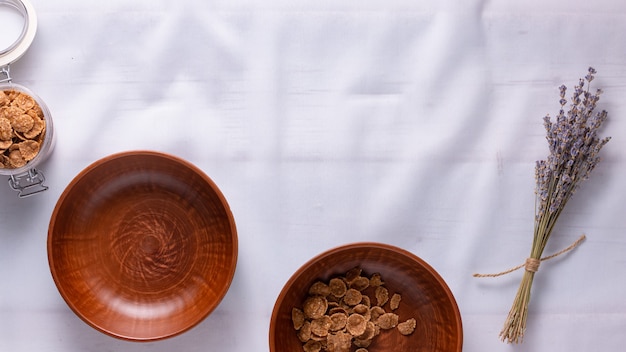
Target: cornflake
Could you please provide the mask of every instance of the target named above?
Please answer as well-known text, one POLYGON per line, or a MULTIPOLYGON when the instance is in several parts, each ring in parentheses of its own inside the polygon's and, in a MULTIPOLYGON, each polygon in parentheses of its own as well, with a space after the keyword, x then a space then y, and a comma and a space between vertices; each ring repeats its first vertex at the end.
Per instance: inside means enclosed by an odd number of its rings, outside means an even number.
POLYGON ((31 140, 27 140, 25 141, 17 144, 19 150, 21 154, 25 161, 29 161, 31 160, 38 154, 40 147, 39 143, 31 140))
POLYGON ((298 331, 298 338, 299 338, 301 342, 306 342, 310 340, 311 338, 311 324, 309 321, 305 321, 301 328, 298 331))
POLYGON ((11 147, 13 144, 13 142, 11 141, 4 141, 0 140, 0 150, 1 148, 3 152, 7 149, 11 147))
POLYGON ((360 276, 356 278, 350 282, 350 287, 359 291, 363 291, 364 290, 370 286, 370 280, 365 277, 360 276))
MULTIPOLYGON (((348 307, 337 306, 329 309, 328 314, 332 315, 336 313, 340 313, 346 315, 347 317, 348 313, 348 307)), ((330 304, 329 305, 330 307, 330 304)))
POLYGON ((330 316, 331 321, 331 325, 329 330, 333 331, 337 331, 342 330, 346 327, 347 319, 347 314, 343 313, 335 313, 330 316))
POLYGON ((385 287, 381 286, 378 286, 375 291, 375 297, 377 301, 377 305, 382 307, 388 300, 389 299, 389 295, 388 291, 385 287))
POLYGON ((26 111, 30 110, 34 108, 36 104, 35 100, 30 96, 26 94, 22 93, 18 93, 12 103, 15 106, 25 111, 26 111))
POLYGON ((320 342, 318 341, 309 340, 304 344, 303 349, 306 352, 318 352, 321 350, 322 346, 320 342))
POLYGON ((309 292, 310 295, 328 296, 330 293, 330 289, 328 285, 320 281, 316 282, 310 287, 309 292))
MULTIPOLYGON (((358 336, 358 339, 365 340, 369 340, 373 339, 373 337, 377 335, 380 330, 376 328, 376 326, 373 322, 369 321, 368 321, 366 325, 366 329, 365 330, 362 334, 358 336)), ((363 347, 365 346, 361 346, 359 347, 363 347)))
POLYGON ((346 272, 345 276, 345 280, 349 283, 351 284, 352 282, 360 277, 361 277, 362 269, 357 267, 346 272))
POLYGON ((391 329, 397 326, 398 324, 399 316, 394 313, 386 313, 382 315, 376 320, 376 322, 380 328, 386 330, 391 329))
POLYGON ((33 120, 33 126, 30 130, 23 133, 23 137, 26 139, 34 139, 43 131, 45 126, 45 122, 38 116, 37 115, 33 116, 32 114, 28 114, 33 120))
POLYGON ((10 120, 4 117, 0 117, 0 140, 5 141, 11 140, 13 136, 13 128, 12 128, 10 120))
POLYGON ((347 290, 343 298, 343 301, 349 306, 354 306, 360 303, 362 299, 362 295, 360 291, 351 288, 347 290))
POLYGON ((390 301, 390 306, 391 310, 396 310, 399 306, 400 300, 401 302, 401 297, 399 294, 395 293, 392 297, 390 301))
POLYGON ((311 332, 317 336, 323 337, 328 335, 332 322, 331 318, 328 316, 324 316, 317 319, 312 320, 311 323, 311 332))
POLYGON ((338 278, 334 278, 330 280, 329 285, 330 292, 333 296, 338 297, 343 297, 347 291, 347 287, 345 283, 342 279, 338 278))
POLYGON ((24 113, 25 112, 21 109, 15 106, 10 105, 4 107, 0 109, 0 116, 2 116, 6 118, 12 123, 16 118, 24 113))
POLYGON ((370 309, 371 319, 372 321, 376 321, 381 315, 385 314, 385 310, 381 307, 379 306, 375 306, 370 309))
POLYGON ((370 317, 370 309, 367 305, 363 304, 359 304, 355 306, 352 308, 353 312, 364 316, 368 321, 370 317))
POLYGON ((14 149, 9 152, 9 163, 16 168, 24 166, 26 164, 26 160, 23 157, 19 149, 14 149))
POLYGON ((11 101, 8 96, 5 92, 6 91, 0 91, 0 107, 6 106, 6 105, 10 104, 11 101))
POLYGON ((384 283, 380 274, 378 273, 374 273, 370 278, 370 286, 379 287, 377 286, 382 286, 384 283))
POLYGON ((325 314, 328 307, 328 303, 325 297, 318 296, 314 296, 309 298, 304 302, 303 311, 306 317, 312 319, 316 319, 321 317, 325 314))
POLYGON ((412 334, 416 327, 416 321, 413 317, 404 322, 398 324, 397 327, 398 331, 403 335, 408 335, 412 334))
POLYGON ((292 322, 298 338, 303 344, 303 351, 308 352, 350 352, 353 345, 357 352, 365 352, 382 330, 391 330, 395 327, 401 335, 411 335, 415 329, 417 323, 413 317, 401 323, 397 314, 385 310, 383 307, 388 301, 390 310, 395 310, 400 306, 401 295, 395 292, 389 300, 389 293, 380 274, 376 273, 369 277, 365 276, 360 268, 350 269, 343 277, 334 277, 327 282, 317 281, 309 287, 308 294, 301 308, 297 307, 292 308, 292 322), (370 306, 375 298, 377 306, 370 306))
POLYGON ((367 322, 363 316, 356 313, 349 316, 347 320, 346 328, 347 332, 351 334, 353 337, 357 337, 361 335, 365 332, 367 326, 367 322))
POLYGON ((34 122, 33 118, 29 115, 25 114, 21 114, 21 115, 15 117, 11 122, 12 127, 14 131, 18 132, 23 133, 30 131, 33 127, 34 126, 34 122))
POLYGON ((362 348, 366 348, 370 346, 372 341, 372 339, 363 339, 359 337, 354 339, 353 344, 357 347, 362 348))
POLYGON ((39 152, 45 137, 46 127, 43 112, 33 97, 25 93, 14 90, 5 90, 0 92, 0 168, 12 169, 24 166, 30 161, 34 159, 39 152))
POLYGON ((303 326, 305 321, 305 317, 303 311, 299 309, 294 307, 292 310, 292 320, 294 328, 294 329, 298 330, 303 326))
POLYGON ((338 331, 340 332, 334 333, 329 335, 327 341, 327 352, 349 352, 351 346, 352 336, 342 331, 338 331))

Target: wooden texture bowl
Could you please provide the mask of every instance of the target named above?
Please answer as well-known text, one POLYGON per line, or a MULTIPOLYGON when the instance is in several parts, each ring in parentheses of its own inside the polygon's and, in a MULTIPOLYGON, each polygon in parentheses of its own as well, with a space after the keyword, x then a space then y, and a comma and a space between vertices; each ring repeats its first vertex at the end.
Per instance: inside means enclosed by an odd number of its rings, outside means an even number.
MULTIPOLYGON (((298 338, 292 322, 292 308, 297 307, 302 308, 309 287, 316 281, 328 282, 331 278, 342 276, 349 270, 356 267, 362 268, 364 277, 379 272, 390 294, 399 293, 402 298, 399 309, 393 311, 399 315, 401 322, 414 317, 417 323, 416 330, 409 336, 402 335, 395 329, 381 331, 380 335, 376 336, 368 348, 368 352, 394 352, 417 351, 457 352, 462 350, 462 323, 457 304, 448 286, 433 268, 416 256, 402 249, 380 243, 357 243, 336 248, 319 255, 302 266, 288 281, 279 295, 274 307, 270 322, 269 343, 271 352, 287 352, 302 351, 302 343, 298 338)), ((351 351, 357 350, 353 345, 351 351)))
POLYGON ((73 311, 88 324, 100 331, 118 338, 136 341, 145 341, 161 339, 179 334, 198 324, 214 310, 225 295, 231 283, 236 267, 238 244, 235 223, 226 200, 212 180, 190 163, 169 155, 146 151, 137 151, 113 155, 95 162, 77 175, 61 195, 51 217, 48 236, 48 259, 53 278, 61 295, 73 311))

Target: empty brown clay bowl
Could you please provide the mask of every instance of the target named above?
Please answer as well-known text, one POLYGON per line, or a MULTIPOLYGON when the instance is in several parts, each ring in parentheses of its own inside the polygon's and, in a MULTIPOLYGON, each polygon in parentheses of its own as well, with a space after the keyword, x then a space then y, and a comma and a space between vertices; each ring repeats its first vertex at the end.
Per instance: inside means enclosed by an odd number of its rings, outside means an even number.
MULTIPOLYGON (((390 295, 397 292, 402 297, 399 307, 394 311, 384 304, 385 311, 397 313, 401 322, 411 318, 416 318, 416 330, 410 335, 404 336, 395 329, 383 330, 371 342, 367 350, 371 352, 394 352, 417 351, 457 352, 462 350, 462 324, 459 310, 453 295, 445 282, 433 268, 421 259, 407 251, 393 246, 377 243, 356 243, 336 248, 319 255, 302 266, 288 281, 279 295, 274 307, 270 323, 269 342, 271 352, 291 352, 303 350, 303 344, 298 337, 292 321, 292 311, 294 307, 302 308, 304 301, 308 296, 308 290, 313 283, 319 280, 327 283, 331 278, 343 276, 349 270, 356 267, 361 268, 365 277, 376 273, 380 274, 390 295)), ((356 347, 352 346, 350 351, 355 351, 356 347)))
POLYGON ((88 324, 100 331, 115 337, 136 341, 145 341, 161 339, 179 334, 198 324, 214 310, 225 295, 234 275, 237 258, 238 243, 234 220, 225 198, 211 179, 193 165, 176 157, 156 152, 138 151, 112 155, 90 165, 72 180, 60 197, 51 217, 48 236, 48 259, 53 278, 61 295, 73 311, 88 324))

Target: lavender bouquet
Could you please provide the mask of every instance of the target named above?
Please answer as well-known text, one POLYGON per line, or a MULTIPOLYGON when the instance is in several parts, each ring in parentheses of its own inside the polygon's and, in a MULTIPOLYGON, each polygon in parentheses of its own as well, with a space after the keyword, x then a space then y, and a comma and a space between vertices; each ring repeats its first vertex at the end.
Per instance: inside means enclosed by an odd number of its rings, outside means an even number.
POLYGON ((587 179, 600 160, 598 154, 610 138, 599 138, 597 133, 607 117, 607 111, 593 112, 602 92, 599 88, 595 93, 590 92, 590 84, 597 70, 590 67, 585 78, 579 80, 570 99, 570 106, 566 107, 568 103, 565 97, 567 89, 564 85, 560 87, 560 110, 554 121, 548 116, 544 117, 544 124, 550 153, 546 160, 536 161, 536 199, 534 232, 531 253, 525 264, 525 271, 512 306, 500 335, 503 341, 518 343, 522 341, 526 325, 532 282, 541 260, 545 260, 542 255, 554 227, 567 202, 580 186, 580 182, 587 179))

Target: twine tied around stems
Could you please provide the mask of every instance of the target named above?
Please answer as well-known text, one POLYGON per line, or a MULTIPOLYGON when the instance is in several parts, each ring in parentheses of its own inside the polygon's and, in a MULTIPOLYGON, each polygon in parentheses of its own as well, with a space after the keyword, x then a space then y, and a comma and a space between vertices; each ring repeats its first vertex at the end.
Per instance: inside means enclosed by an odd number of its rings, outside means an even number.
POLYGON ((477 273, 473 274, 473 277, 481 278, 486 277, 497 277, 505 275, 515 271, 524 267, 526 271, 533 272, 533 273, 538 271, 541 262, 551 259, 566 253, 577 247, 581 243, 587 238, 583 233, 579 238, 566 248, 556 253, 549 256, 543 257, 539 259, 533 258, 527 258, 524 264, 519 265, 510 269, 498 273, 490 274, 481 274, 477 273))
POLYGON ((541 260, 533 258, 527 258, 524 266, 526 271, 533 272, 537 272, 541 262, 541 260))

